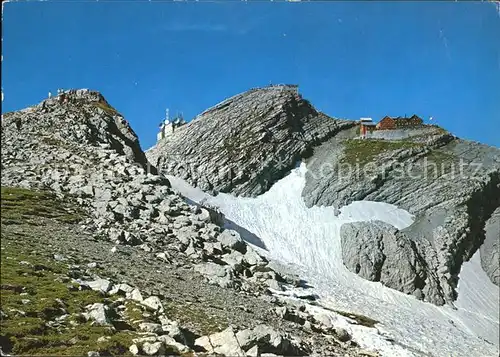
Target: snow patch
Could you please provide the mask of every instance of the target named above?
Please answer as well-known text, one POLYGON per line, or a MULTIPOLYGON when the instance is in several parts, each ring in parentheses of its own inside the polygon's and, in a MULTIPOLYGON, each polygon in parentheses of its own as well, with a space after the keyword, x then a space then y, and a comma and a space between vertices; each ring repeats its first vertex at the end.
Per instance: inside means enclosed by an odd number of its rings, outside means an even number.
POLYGON ((492 342, 499 340, 498 328, 500 317, 500 300, 499 287, 493 284, 481 266, 480 250, 478 249, 471 259, 462 265, 458 287, 458 297, 454 305, 458 308, 456 313, 461 319, 465 327, 475 331, 482 331, 482 336, 487 340, 492 342))
POLYGON ((191 200, 197 202, 205 199, 211 204, 218 206, 228 219, 258 236, 266 246, 265 254, 268 258, 276 260, 288 267, 311 285, 311 292, 321 297, 320 303, 326 308, 316 307, 323 314, 327 314, 333 323, 349 329, 354 339, 363 347, 378 350, 382 356, 482 356, 498 356, 499 315, 491 315, 493 303, 498 303, 498 287, 489 289, 483 293, 478 293, 484 286, 484 276, 473 285, 474 274, 479 274, 476 265, 471 269, 463 268, 462 279, 470 284, 462 282, 459 291, 458 311, 448 306, 440 307, 419 301, 413 297, 388 288, 379 283, 370 282, 347 270, 342 263, 340 233, 341 224, 350 222, 380 220, 402 229, 412 224, 414 217, 406 211, 386 203, 362 201, 343 207, 339 216, 335 216, 334 207, 317 207, 307 208, 301 196, 305 183, 306 165, 302 164, 287 176, 273 185, 269 191, 255 198, 237 197, 222 193, 214 197, 192 187, 181 179, 169 176, 172 187, 191 200), (331 310, 347 311, 367 316, 381 322, 373 328, 352 324, 331 310), (496 293, 497 301, 491 298, 496 293))

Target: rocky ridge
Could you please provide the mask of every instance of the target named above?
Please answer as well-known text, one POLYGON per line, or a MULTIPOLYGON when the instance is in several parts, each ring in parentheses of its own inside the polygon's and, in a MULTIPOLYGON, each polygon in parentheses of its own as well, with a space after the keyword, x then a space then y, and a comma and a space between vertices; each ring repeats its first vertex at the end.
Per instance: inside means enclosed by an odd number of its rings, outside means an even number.
MULTIPOLYGON (((169 182, 148 165, 135 135, 122 116, 97 92, 86 90, 71 90, 58 97, 48 99, 36 106, 22 111, 4 114, 2 118, 2 186, 54 191, 59 198, 76 202, 89 216, 79 226, 83 234, 114 245, 110 252, 116 252, 120 246, 133 246, 162 264, 200 274, 211 284, 223 288, 230 288, 246 296, 268 296, 271 290, 286 290, 288 285, 297 285, 298 279, 281 275, 271 268, 267 261, 242 240, 237 231, 222 229, 223 215, 212 208, 189 204, 180 196, 171 190, 169 182)), ((238 340, 241 353, 250 354, 243 346, 258 356, 263 346, 274 346, 274 351, 299 351, 303 354, 321 353, 340 347, 328 346, 331 342, 309 343, 298 347, 286 337, 266 327, 252 326, 244 340, 238 340)), ((97 289, 106 294, 123 291, 126 299, 132 299, 140 294, 126 285, 114 284, 100 276, 91 281, 81 281, 82 285, 97 289)), ((142 345, 132 350, 149 354, 162 354, 167 343, 158 337, 142 341, 142 345)), ((104 321, 111 308, 103 305, 88 306, 86 318, 104 321)), ((214 351, 208 347, 206 338, 197 345, 208 352, 217 352, 213 340, 220 341, 218 345, 224 352, 230 342, 209 335, 208 340, 214 351)), ((309 335, 336 335, 334 330, 309 328, 309 335)), ((351 347, 341 348, 348 354, 351 347)))
POLYGON ((179 128, 165 139, 146 152, 149 161, 165 174, 177 176, 206 191, 224 192, 236 195, 254 197, 268 190, 272 184, 283 177, 301 158, 309 156, 312 148, 331 137, 341 130, 354 126, 353 122, 337 120, 319 112, 292 87, 286 86, 272 86, 261 88, 256 88, 230 98, 200 114, 187 125, 179 128))
MULTIPOLYGON (((49 189, 63 197, 67 195, 72 197, 93 216, 86 222, 86 228, 91 232, 115 243, 136 245, 147 251, 155 252, 159 259, 170 261, 171 251, 178 252, 189 261, 197 263, 195 269, 210 278, 212 282, 226 286, 242 286, 241 279, 259 282, 274 278, 286 281, 266 268, 268 262, 243 241, 237 231, 225 230, 213 222, 221 224, 223 217, 211 208, 188 204, 182 197, 172 191, 167 178, 147 172, 145 163, 136 157, 122 154, 112 146, 113 133, 108 131, 109 123, 124 120, 117 113, 110 113, 94 107, 94 98, 100 98, 98 94, 88 91, 87 101, 65 103, 62 107, 54 99, 45 105, 46 110, 37 113, 36 127, 40 131, 33 131, 33 125, 17 126, 18 119, 26 120, 24 112, 9 114, 2 122, 2 142, 6 143, 2 151, 2 163, 5 169, 2 173, 2 185, 49 189), (100 120, 108 125, 101 124, 99 135, 85 136, 87 125, 94 129, 100 120), (60 117, 58 123, 60 130, 53 136, 47 128, 53 128, 55 118, 61 111, 66 114, 60 117), (76 127, 74 135, 63 137, 59 133, 70 127, 76 127), (78 127, 78 122, 90 116, 90 120, 78 127)), ((279 282, 263 284, 279 288, 279 282)))
POLYGON ((459 139, 437 126, 425 125, 394 136, 379 130, 376 139, 359 140, 359 129, 354 122, 329 118, 318 112, 292 88, 284 86, 254 89, 228 99, 208 110, 145 153, 165 173, 178 176, 211 193, 219 191, 236 195, 253 196, 263 193, 292 168, 298 159, 305 159, 308 170, 303 198, 307 206, 322 205, 340 208, 354 201, 369 200, 393 204, 415 215, 415 223, 400 232, 377 223, 354 224, 344 228, 342 234, 344 264, 352 271, 364 271, 363 276, 437 305, 453 304, 461 266, 488 240, 481 253, 482 263, 492 282, 498 284, 498 252, 496 220, 490 217, 500 205, 500 149, 459 139), (361 242, 376 247, 382 240, 399 242, 391 251, 376 250, 380 257, 394 254, 403 258, 399 262, 383 259, 368 269, 357 268, 358 263, 373 264, 369 261, 359 262, 359 257, 371 254, 361 242), (401 279, 381 273, 396 268, 401 269, 401 279), (491 223, 483 232, 489 219, 491 223))
MULTIPOLYGON (((401 254, 411 242, 413 253, 396 265, 376 268, 370 280, 379 281, 398 290, 414 294, 427 301, 440 305, 447 303, 452 304, 455 299, 459 273, 463 262, 468 261, 484 242, 486 223, 500 203, 500 150, 453 137, 442 129, 434 127, 424 127, 420 135, 400 141, 378 140, 356 140, 353 132, 345 132, 319 147, 316 154, 308 164, 309 169, 303 194, 306 205, 334 205, 340 207, 358 199, 390 203, 406 210, 415 216, 415 222, 409 227, 394 235, 393 230, 386 227, 386 233, 401 244, 396 255, 401 254), (380 276, 381 269, 401 268, 406 265, 412 269, 402 269, 401 276, 410 275, 412 280, 397 284, 380 276), (317 174, 326 160, 331 164, 331 169, 326 176, 317 174), (416 265, 414 253, 420 262, 416 265), (360 157, 353 156, 355 152, 360 153, 360 157)), ((376 222, 372 230, 367 227, 372 223, 351 225, 342 230, 344 264, 352 269, 356 264, 359 254, 363 255, 364 248, 360 244, 357 250, 348 246, 357 235, 365 234, 364 240, 376 244, 380 236, 380 226, 376 222)), ((491 254, 495 254, 499 247, 491 245, 491 254)), ((490 273, 490 278, 494 283, 494 276, 490 273)), ((481 259, 487 259, 484 253, 481 259)))

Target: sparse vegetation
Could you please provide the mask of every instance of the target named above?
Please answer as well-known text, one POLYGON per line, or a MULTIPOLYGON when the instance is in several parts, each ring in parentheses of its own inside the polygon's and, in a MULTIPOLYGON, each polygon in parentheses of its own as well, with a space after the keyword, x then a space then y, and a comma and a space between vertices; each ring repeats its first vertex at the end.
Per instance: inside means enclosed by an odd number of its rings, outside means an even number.
POLYGON ((376 157, 384 152, 400 150, 401 149, 408 149, 422 146, 422 144, 416 143, 409 140, 392 141, 386 140, 381 140, 367 139, 363 140, 357 139, 353 139, 344 141, 345 148, 343 162, 353 164, 359 163, 362 165, 369 163, 376 157))
POLYGON ((61 146, 61 141, 49 136, 45 136, 41 138, 41 141, 45 143, 46 144, 53 146, 61 146))
POLYGON ((452 153, 437 149, 430 152, 425 158, 427 161, 427 169, 429 173, 429 178, 435 178, 442 175, 452 171, 454 165, 458 163, 458 158, 452 153))
POLYGON ((337 313, 343 316, 351 319, 355 321, 360 325, 368 327, 373 327, 380 322, 378 321, 370 318, 366 316, 354 313, 336 310, 333 310, 337 313))
POLYGON ((46 144, 54 147, 61 148, 70 149, 70 145, 66 142, 60 139, 56 138, 52 136, 43 136, 42 138, 41 136, 41 141, 46 144))
POLYGON ((22 188, 1 187, 1 207, 2 211, 1 220, 2 224, 29 223, 32 219, 37 217, 52 218, 61 222, 72 223, 77 222, 84 217, 83 212, 70 206, 69 204, 61 202, 54 194, 46 191, 35 191, 22 188))
POLYGON ((1 294, 1 304, 2 314, 0 338, 3 346, 8 348, 12 353, 21 354, 51 355, 58 354, 85 355, 90 350, 106 351, 111 354, 122 354, 128 351, 132 336, 129 332, 115 332, 108 327, 96 326, 78 320, 75 316, 84 311, 85 306, 106 299, 97 292, 89 290, 81 290, 67 280, 67 267, 63 264, 30 251, 29 246, 8 243, 2 239, 1 260, 2 271, 1 294), (104 336, 101 343, 96 341, 104 336))
POLYGON ((451 165, 456 162, 457 158, 456 156, 449 152, 446 152, 438 149, 430 152, 426 157, 428 160, 438 165, 447 164, 451 165))
POLYGON ((360 325, 367 327, 374 327, 375 325, 381 323, 378 321, 370 318, 364 315, 346 311, 334 309, 321 305, 320 306, 324 309, 333 312, 348 318, 355 321, 360 325))
POLYGON ((127 319, 131 324, 132 326, 136 327, 142 322, 146 322, 146 320, 143 315, 144 307, 138 303, 133 301, 127 301, 125 304, 125 309, 124 314, 127 318, 127 319))
POLYGON ((105 111, 107 114, 112 115, 119 115, 118 111, 107 103, 99 101, 100 102, 95 102, 95 105, 105 111))
POLYGON ((178 302, 172 303, 164 305, 167 316, 172 319, 180 322, 186 325, 193 325, 201 336, 221 331, 226 328, 229 324, 227 321, 219 320, 214 316, 207 313, 205 308, 199 305, 183 304, 179 304, 178 302))
MULTIPOLYGON (((157 322, 154 313, 149 318, 144 306, 132 300, 123 301, 125 308, 121 315, 124 320, 112 309, 111 325, 102 326, 93 324, 83 316, 87 306, 96 303, 102 303, 109 306, 116 304, 119 294, 109 297, 93 290, 82 289, 78 283, 73 283, 71 279, 72 273, 70 267, 75 260, 57 260, 51 255, 29 243, 37 240, 38 236, 53 232, 56 236, 72 225, 66 225, 79 219, 83 216, 81 212, 71 207, 71 203, 62 202, 49 192, 10 187, 2 187, 2 226, 8 222, 11 226, 7 229, 2 229, 1 250, 1 303, 0 342, 3 352, 18 355, 33 355, 46 356, 63 355, 86 356, 88 351, 96 351, 103 355, 115 356, 132 355, 129 350, 135 338, 144 337, 138 330, 140 322, 157 322), (44 228, 34 231, 27 224, 36 225, 44 228), (116 320, 121 328, 114 328, 116 320)), ((204 313, 201 307, 191 307, 172 303, 169 311, 175 311, 187 321, 196 320, 196 324, 201 324, 203 329, 212 332, 220 330, 212 317, 204 313)), ((174 347, 166 346, 167 352, 173 355, 191 356, 191 353, 179 353, 174 347)))
MULTIPOLYGON (((32 246, 23 243, 24 233, 5 235, 2 229, 1 252, 1 324, 0 341, 4 352, 26 355, 86 355, 88 351, 94 350, 110 355, 123 355, 129 353, 128 348, 137 335, 129 331, 118 332, 107 326, 94 326, 82 319, 81 315, 87 305, 106 301, 106 298, 96 291, 79 289, 77 284, 73 284, 68 277, 69 273, 67 265, 32 250, 32 246)), ((53 194, 20 188, 1 187, 2 224, 42 224, 41 221, 54 220, 64 223, 74 222, 82 218, 82 213, 57 199, 53 194)))
POLYGON ((376 324, 380 323, 379 321, 372 319, 364 315, 359 314, 340 310, 331 309, 324 307, 322 308, 324 308, 331 311, 348 318, 355 321, 360 325, 367 327, 371 327, 369 328, 375 327, 376 324))

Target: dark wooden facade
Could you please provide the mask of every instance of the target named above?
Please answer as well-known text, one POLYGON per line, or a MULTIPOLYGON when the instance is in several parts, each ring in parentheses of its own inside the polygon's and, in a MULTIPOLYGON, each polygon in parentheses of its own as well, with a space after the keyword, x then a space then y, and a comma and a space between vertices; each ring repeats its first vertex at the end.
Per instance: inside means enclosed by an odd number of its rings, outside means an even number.
POLYGON ((387 116, 382 119, 377 125, 376 128, 379 130, 386 130, 399 129, 415 127, 419 126, 423 124, 423 120, 419 117, 417 115, 413 115, 413 116, 409 118, 404 117, 398 117, 394 118, 387 116))

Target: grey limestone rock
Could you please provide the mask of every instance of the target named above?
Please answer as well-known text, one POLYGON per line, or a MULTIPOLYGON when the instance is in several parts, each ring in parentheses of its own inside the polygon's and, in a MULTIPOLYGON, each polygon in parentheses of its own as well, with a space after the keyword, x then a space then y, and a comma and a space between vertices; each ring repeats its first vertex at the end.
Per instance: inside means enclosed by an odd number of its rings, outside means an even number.
POLYGON ((258 325, 252 329, 248 329, 237 331, 231 326, 224 331, 207 336, 202 336, 195 341, 195 345, 203 348, 209 353, 214 353, 229 356, 244 356, 274 353, 278 355, 295 356, 306 355, 306 351, 289 336, 283 334, 278 332, 271 327, 266 325, 258 325))
POLYGON ((209 281, 222 287, 231 287, 235 285, 234 278, 234 272, 230 266, 224 266, 211 262, 199 264, 194 266, 194 270, 206 277, 209 281))
POLYGON ((101 325, 110 325, 109 314, 110 316, 110 310, 109 306, 107 306, 101 303, 96 303, 86 307, 87 312, 83 314, 86 319, 91 321, 96 324, 101 325))
POLYGON ((235 230, 226 229, 218 236, 217 240, 221 243, 223 247, 241 252, 241 253, 245 253, 246 251, 246 246, 245 242, 241 239, 241 237, 238 232, 234 231, 235 230))
POLYGON ((480 249, 481 261, 482 266, 492 282, 498 286, 500 286, 500 272, 499 265, 500 257, 499 253, 500 237, 500 207, 495 210, 495 211, 491 217, 487 222, 485 228, 485 240, 480 249))
POLYGON ((163 173, 177 176, 206 191, 229 192, 236 195, 255 196, 267 191, 275 181, 283 177, 302 158, 310 154, 312 148, 344 128, 354 126, 353 122, 336 120, 318 111, 291 86, 271 86, 273 87, 256 88, 230 98, 203 112, 188 124, 181 127, 146 152, 148 159, 163 173))
MULTIPOLYGON (((427 277, 424 281, 425 285, 417 289, 416 285, 409 289, 404 287, 406 268, 394 266, 396 274, 401 274, 401 283, 389 285, 403 292, 416 289, 410 293, 436 304, 451 303, 456 299, 458 278, 462 264, 470 259, 485 240, 483 268, 492 276, 496 270, 494 237, 498 232, 491 223, 485 231, 486 223, 500 203, 500 149, 456 138, 440 128, 432 126, 423 126, 411 136, 400 140, 386 139, 359 140, 353 128, 343 131, 317 148, 307 164, 306 184, 302 193, 306 206, 325 205, 340 208, 354 201, 373 201, 389 203, 406 210, 415 216, 414 224, 394 236, 403 237, 406 244, 416 244, 426 267, 427 277)), ((381 242, 380 234, 394 237, 392 230, 373 232, 364 237, 375 250, 367 256, 363 248, 348 245, 365 242, 360 238, 355 236, 357 227, 352 226, 343 230, 344 249, 349 249, 348 256, 352 256, 355 249, 367 260, 357 269, 355 264, 346 264, 353 271, 358 271, 368 279, 373 280, 375 272, 379 272, 381 262, 387 263, 377 242, 381 242)), ((399 247, 390 254, 397 256, 406 255, 407 248, 399 247)))
MULTIPOLYGON (((373 276, 390 263, 395 265, 385 272, 384 280, 392 287, 438 304, 455 301, 459 273, 463 262, 469 260, 485 240, 482 255, 483 267, 493 281, 498 281, 497 246, 495 236, 499 230, 492 228, 497 220, 493 217, 485 232, 486 222, 500 203, 500 149, 459 139, 438 126, 424 125, 393 131, 377 131, 366 140, 359 140, 358 127, 355 122, 330 118, 314 109, 310 103, 302 98, 293 86, 273 86, 254 89, 232 97, 207 110, 150 149, 146 154, 149 160, 163 172, 183 178, 193 185, 210 192, 217 191, 246 196, 255 196, 265 192, 301 159, 305 160, 308 170, 302 195, 307 206, 322 205, 335 207, 335 214, 339 215, 342 207, 354 201, 368 200, 393 204, 415 215, 415 223, 395 235, 390 228, 384 238, 391 242, 390 236, 399 237, 398 245, 385 248, 395 257, 401 257, 404 267, 397 268, 397 259, 385 256, 382 248, 375 246, 382 238, 371 243, 376 249, 370 256, 353 244, 363 242, 358 238, 345 246, 349 257, 355 256, 356 251, 367 260, 360 263, 359 273, 371 280, 381 278, 373 276), (407 270, 419 255, 420 265, 407 270), (410 282, 413 276, 422 278, 424 283, 410 282), (419 247, 418 254, 411 246, 419 247)), ((344 235, 355 234, 354 230, 347 230, 344 235)))
POLYGON ((440 305, 444 303, 443 295, 439 288, 439 283, 428 268, 427 263, 416 243, 412 241, 394 227, 381 221, 359 222, 344 224, 341 229, 342 256, 344 265, 351 271, 370 281, 378 281, 391 288, 410 294, 414 294, 429 301, 440 305))
POLYGON ((209 353, 215 354, 219 354, 227 356, 244 357, 245 353, 242 349, 236 337, 235 331, 232 327, 228 327, 227 329, 221 332, 213 334, 209 336, 203 336, 199 338, 195 341, 195 346, 201 347, 209 353))

